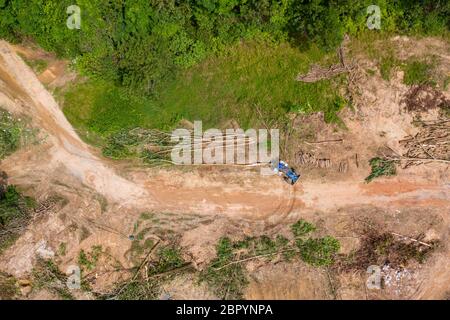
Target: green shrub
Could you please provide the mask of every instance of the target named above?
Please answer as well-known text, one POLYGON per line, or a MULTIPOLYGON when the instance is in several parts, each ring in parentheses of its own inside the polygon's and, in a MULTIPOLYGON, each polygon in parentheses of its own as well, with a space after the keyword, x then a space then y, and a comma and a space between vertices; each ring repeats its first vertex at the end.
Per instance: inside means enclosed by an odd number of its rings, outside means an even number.
POLYGON ((371 172, 369 176, 365 179, 366 182, 370 182, 374 179, 381 176, 391 176, 396 174, 396 172, 395 161, 376 157, 377 158, 372 158, 369 162, 369 163, 371 167, 371 172))
POLYGON ((225 237, 220 239, 216 248, 217 252, 217 256, 206 269, 201 272, 199 276, 200 282, 206 282, 212 289, 217 296, 222 299, 242 299, 243 295, 243 291, 248 282, 247 277, 241 264, 234 264, 228 265, 234 257, 234 253, 233 244, 229 238, 225 237))
POLYGON ((149 275, 159 274, 164 272, 178 268, 184 265, 185 263, 181 256, 181 252, 179 248, 172 246, 167 246, 162 248, 158 252, 158 260, 153 268, 149 268, 149 275))
POLYGON ((12 185, 0 185, 0 253, 13 244, 28 224, 30 219, 30 212, 35 206, 35 201, 30 197, 25 196, 20 193, 16 186, 12 185))
POLYGON ((305 236, 310 233, 316 230, 316 227, 312 224, 304 220, 301 219, 291 226, 291 230, 295 237, 301 237, 305 236))
POLYGON ((332 237, 328 236, 327 237, 315 239, 310 238, 306 240, 300 239, 296 240, 296 244, 299 249, 300 254, 300 258, 305 262, 310 264, 314 266, 329 266, 333 264, 335 255, 336 255, 340 248, 339 241, 332 237))
POLYGON ((19 118, 15 117, 0 107, 0 160, 10 155, 24 145, 33 144, 38 142, 37 138, 38 130, 36 129, 30 128, 26 120, 19 118))

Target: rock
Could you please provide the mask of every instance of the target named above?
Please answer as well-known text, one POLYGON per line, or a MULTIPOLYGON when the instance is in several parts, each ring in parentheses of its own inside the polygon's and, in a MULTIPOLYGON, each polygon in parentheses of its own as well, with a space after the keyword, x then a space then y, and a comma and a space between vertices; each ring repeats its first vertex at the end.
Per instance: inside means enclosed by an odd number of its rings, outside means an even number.
POLYGON ((32 287, 30 286, 24 286, 20 288, 21 293, 23 296, 27 296, 31 293, 32 289, 32 287))

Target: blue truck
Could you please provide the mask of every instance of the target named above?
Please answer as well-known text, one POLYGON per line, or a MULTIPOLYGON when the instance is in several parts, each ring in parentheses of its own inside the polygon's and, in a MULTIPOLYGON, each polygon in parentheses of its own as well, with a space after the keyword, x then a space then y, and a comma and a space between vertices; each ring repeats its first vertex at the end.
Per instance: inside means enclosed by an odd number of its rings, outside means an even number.
POLYGON ((300 177, 300 175, 296 173, 294 169, 289 167, 287 163, 283 161, 279 161, 277 165, 273 168, 274 172, 283 177, 284 180, 292 185, 293 185, 297 182, 300 177))

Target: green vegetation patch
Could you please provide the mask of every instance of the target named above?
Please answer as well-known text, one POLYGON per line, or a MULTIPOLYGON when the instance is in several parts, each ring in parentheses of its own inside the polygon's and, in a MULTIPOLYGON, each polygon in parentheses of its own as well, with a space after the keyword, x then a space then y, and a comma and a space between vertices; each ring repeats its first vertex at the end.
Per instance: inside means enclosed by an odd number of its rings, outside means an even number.
POLYGON ((370 159, 369 163, 371 167, 371 172, 369 176, 365 178, 365 182, 370 182, 374 179, 381 176, 392 176, 396 174, 396 170, 395 161, 377 157, 370 159))
POLYGON ((17 281, 14 277, 6 273, 2 272, 0 272, 0 300, 11 300, 13 299, 20 293, 18 288, 17 281))
POLYGON ((96 266, 97 263, 100 256, 103 252, 103 250, 102 246, 98 245, 97 245, 90 248, 92 249, 87 252, 83 251, 85 250, 80 250, 78 257, 78 263, 82 269, 87 270, 93 270, 96 266))
POLYGON ((199 275, 199 281, 207 283, 218 297, 222 299, 242 299, 244 290, 248 282, 247 275, 244 264, 247 261, 254 259, 263 259, 267 260, 280 259, 286 261, 290 261, 296 257, 305 262, 313 266, 320 267, 327 267, 333 265, 335 257, 340 248, 340 244, 335 238, 328 236, 321 238, 314 238, 309 235, 317 229, 314 225, 304 220, 300 220, 291 226, 291 230, 293 234, 293 239, 288 239, 278 234, 274 239, 265 235, 258 237, 253 237, 238 241, 233 242, 228 237, 221 238, 216 248, 217 256, 199 275))
POLYGON ((219 128, 226 128, 230 120, 236 120, 242 128, 261 127, 268 122, 274 127, 283 129, 289 122, 288 113, 310 113, 322 111, 327 122, 340 122, 337 113, 348 103, 338 94, 339 88, 346 82, 344 75, 331 80, 324 80, 314 83, 302 83, 294 80, 299 72, 306 73, 312 63, 332 64, 337 58, 333 55, 326 55, 319 49, 314 47, 302 52, 286 43, 282 44, 272 44, 264 42, 247 42, 230 48, 226 53, 210 58, 199 64, 179 73, 176 77, 160 83, 152 97, 135 95, 106 81, 94 80, 76 84, 65 93, 63 110, 66 116, 86 141, 92 144, 103 146, 103 155, 116 159, 134 157, 139 157, 146 161, 150 162, 160 159, 158 155, 149 150, 136 151, 136 146, 142 145, 141 139, 133 132, 137 127, 170 131, 179 126, 180 120, 185 119, 191 121, 202 120, 204 130, 212 127, 219 128))
POLYGON ((295 77, 300 73, 306 73, 311 63, 317 63, 326 58, 321 50, 314 47, 303 53, 287 44, 274 45, 258 42, 251 42, 233 47, 225 54, 208 60, 180 74, 176 79, 167 82, 161 87, 158 101, 161 112, 155 116, 161 120, 157 122, 173 125, 182 118, 192 121, 201 119, 206 127, 221 127, 226 121, 234 119, 244 128, 261 125, 259 110, 266 119, 281 125, 287 112, 296 112, 307 113, 323 111, 327 120, 333 121, 335 113, 341 108, 337 87, 342 78, 335 80, 325 80, 314 83, 303 83, 295 81, 295 77))
POLYGON ((35 207, 35 201, 30 197, 22 195, 14 185, 0 185, 0 253, 13 244, 28 224, 31 216, 30 211, 35 207))
POLYGON ((316 227, 312 224, 306 221, 301 219, 291 226, 291 230, 295 237, 300 237, 305 236, 310 233, 316 230, 316 227))
POLYGON ((102 299, 135 300, 149 300, 156 299, 162 294, 162 284, 172 279, 174 275, 184 272, 190 272, 190 263, 188 263, 182 258, 180 248, 175 245, 167 245, 157 249, 154 258, 147 261, 142 261, 148 263, 146 269, 142 268, 142 263, 135 268, 133 278, 129 280, 119 283, 109 294, 99 296, 102 299))
POLYGON ((48 62, 42 59, 29 59, 27 58, 23 55, 19 53, 19 54, 24 61, 29 66, 38 74, 39 74, 46 70, 48 66, 48 62))
POLYGON ((64 96, 64 106, 63 111, 66 117, 77 130, 83 139, 88 142, 95 145, 101 145, 104 140, 112 133, 116 133, 123 129, 128 129, 143 126, 153 126, 151 114, 155 112, 153 106, 153 102, 147 98, 136 96, 124 89, 118 87, 111 83, 99 80, 93 80, 82 83, 79 83, 69 88, 64 96))
POLYGON ((382 55, 379 65, 381 76, 384 80, 389 81, 391 78, 393 72, 401 65, 401 61, 400 61, 396 58, 395 53, 391 50, 390 49, 387 53, 382 55))
POLYGON ((36 263, 32 271, 32 285, 33 289, 40 290, 45 289, 61 298, 65 300, 73 300, 74 298, 72 294, 66 285, 67 281, 67 276, 60 271, 58 267, 53 260, 46 260, 39 258, 36 263))
POLYGON ((384 230, 382 226, 370 223, 364 225, 361 231, 361 243, 358 249, 354 250, 348 255, 339 257, 335 266, 339 271, 366 271, 368 266, 373 265, 383 266, 388 265, 394 268, 403 268, 407 267, 409 263, 413 262, 424 263, 426 260, 439 245, 439 241, 432 241, 425 245, 419 242, 407 241, 398 237, 393 235, 391 232, 384 230))
POLYGON ((313 239, 302 240, 304 239, 299 239, 295 242, 299 249, 301 259, 305 262, 310 264, 314 266, 329 266, 333 264, 335 255, 339 251, 340 247, 339 241, 332 237, 327 236, 323 238, 313 239))
POLYGON ((243 265, 238 263, 230 264, 234 257, 235 248, 231 240, 225 237, 220 240, 216 247, 217 253, 216 259, 201 273, 199 278, 200 282, 206 282, 213 290, 218 297, 222 299, 242 299, 244 290, 248 283, 249 283, 243 265))
POLYGON ((170 161, 170 155, 171 149, 175 144, 170 141, 170 134, 158 131, 158 130, 136 128, 131 130, 125 130, 125 129, 110 135, 107 139, 102 151, 104 156, 115 159, 119 159, 135 157, 141 158, 143 162, 148 164, 161 162, 170 161))
POLYGON ((58 248, 57 252, 59 256, 65 256, 67 252, 67 243, 65 242, 61 242, 58 247, 58 248))
POLYGON ((431 85, 436 85, 435 81, 433 80, 433 76, 435 68, 435 63, 422 60, 410 60, 412 61, 407 61, 403 68, 404 72, 404 76, 403 81, 406 85, 422 85, 426 84, 431 85))
POLYGON ((178 247, 172 246, 166 246, 159 249, 157 255, 158 259, 149 269, 149 276, 156 275, 175 269, 182 267, 186 263, 181 256, 181 251, 178 247))

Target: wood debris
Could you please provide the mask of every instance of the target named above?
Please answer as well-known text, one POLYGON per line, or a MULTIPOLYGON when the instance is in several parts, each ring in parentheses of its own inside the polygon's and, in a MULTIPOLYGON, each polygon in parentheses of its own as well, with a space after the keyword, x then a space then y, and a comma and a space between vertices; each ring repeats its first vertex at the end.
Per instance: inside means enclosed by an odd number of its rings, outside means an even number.
POLYGON ((436 121, 415 121, 422 128, 419 132, 413 136, 409 136, 398 142, 407 150, 403 155, 404 162, 402 167, 406 168, 412 165, 418 165, 429 161, 450 162, 450 120, 440 120, 436 121))
POLYGON ((316 156, 310 153, 300 150, 296 155, 295 160, 298 165, 307 166, 311 166, 319 168, 327 168, 331 167, 331 160, 326 158, 316 158, 316 156))
POLYGON ((312 65, 308 73, 303 75, 299 74, 296 78, 297 81, 311 83, 326 79, 329 79, 338 75, 344 73, 350 72, 353 66, 354 65, 348 65, 345 63, 344 44, 348 38, 346 38, 343 43, 339 48, 337 53, 339 57, 340 63, 332 65, 328 67, 323 67, 319 65, 315 64, 312 65))

